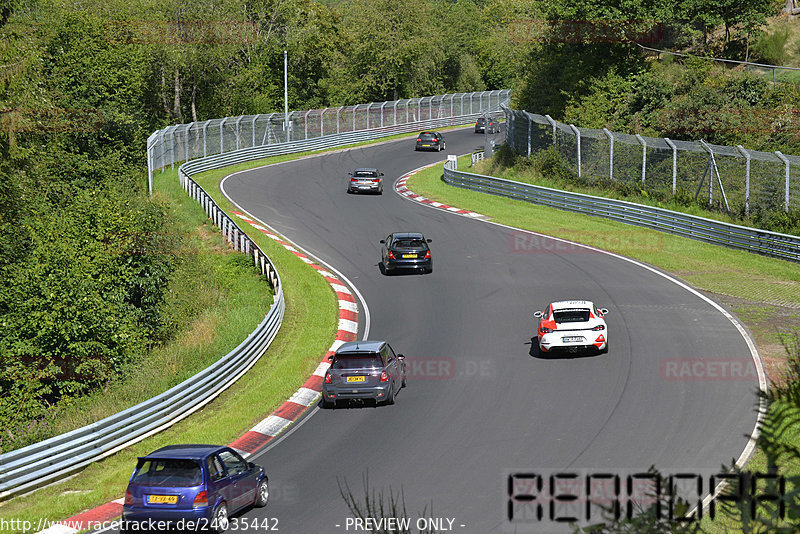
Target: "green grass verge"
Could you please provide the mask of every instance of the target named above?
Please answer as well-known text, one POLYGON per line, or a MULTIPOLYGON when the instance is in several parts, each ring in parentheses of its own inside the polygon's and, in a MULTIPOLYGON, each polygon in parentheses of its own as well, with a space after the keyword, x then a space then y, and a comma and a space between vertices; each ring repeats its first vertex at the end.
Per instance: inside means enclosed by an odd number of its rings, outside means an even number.
MULTIPOLYGON (((284 402, 312 373, 334 338, 337 325, 337 301, 328 283, 298 258, 257 231, 250 235, 273 261, 281 276, 287 305, 283 326, 268 351, 252 369, 208 406, 166 430, 88 467, 70 479, 0 504, 0 519, 30 520, 35 525, 39 518, 63 519, 122 496, 136 458, 164 445, 190 442, 229 443, 284 402)), ((190 353, 190 366, 181 370, 187 377, 206 366, 205 359, 214 360, 240 343, 263 318, 272 301, 267 283, 262 279, 257 281, 252 268, 248 268, 254 283, 242 284, 243 292, 221 300, 212 320, 202 321, 183 336, 163 349, 164 359, 142 367, 141 376, 158 383, 182 350, 190 353), (255 307, 257 313, 249 315, 249 321, 239 317, 255 307), (241 322, 243 327, 227 333, 228 327, 241 322)), ((180 204, 180 208, 210 227, 204 213, 177 185, 177 170, 155 175, 156 190, 180 204)), ((223 257, 239 257, 249 264, 247 258, 230 251, 218 235, 215 243, 223 257)), ((223 277, 239 273, 221 271, 223 277)), ((99 397, 92 402, 98 404, 104 401, 99 397)), ((126 385, 120 391, 130 393, 126 385)), ((141 394, 145 399, 153 395, 141 394)))
MULTIPOLYGON (((787 355, 780 341, 791 332, 800 332, 800 270, 792 263, 713 245, 599 218, 527 203, 450 186, 443 181, 441 166, 436 166, 412 176, 408 182, 409 189, 427 198, 486 215, 496 222, 590 245, 642 261, 659 268, 684 281, 732 309, 753 334, 771 379, 780 379, 787 355)), ((741 532, 741 526, 728 518, 711 523, 706 517, 701 525, 709 532, 741 532)), ((766 472, 766 457, 759 449, 747 466, 754 471, 766 472)), ((800 464, 780 466, 784 475, 800 476, 800 464)), ((800 445, 800 429, 785 436, 788 444, 800 445)), ((469 170, 469 156, 459 159, 459 169, 469 170)))

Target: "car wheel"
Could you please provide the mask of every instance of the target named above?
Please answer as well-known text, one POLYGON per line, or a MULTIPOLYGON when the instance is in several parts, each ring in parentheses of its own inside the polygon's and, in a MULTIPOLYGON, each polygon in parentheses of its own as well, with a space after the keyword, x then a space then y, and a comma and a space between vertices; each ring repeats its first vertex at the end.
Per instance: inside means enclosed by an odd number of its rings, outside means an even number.
POLYGON ((214 509, 211 527, 212 531, 216 534, 222 534, 226 532, 229 526, 229 523, 227 507, 225 503, 221 503, 214 509))
POLYGON ((390 387, 389 393, 387 398, 385 402, 386 405, 391 405, 395 404, 395 396, 393 387, 390 387))
POLYGON ((258 487, 257 496, 256 500, 254 504, 255 507, 264 507, 267 505, 269 497, 269 487, 267 478, 265 476, 261 481, 258 487))
POLYGON ((446 150, 446 143, 447 142, 443 143, 442 148, 442 150, 446 150))
POLYGON ((401 384, 401 388, 403 388, 407 387, 407 376, 405 372, 403 375, 403 378, 401 384))
POLYGON ((331 409, 335 407, 335 401, 331 401, 325 400, 324 395, 322 398, 322 408, 325 409, 331 409))

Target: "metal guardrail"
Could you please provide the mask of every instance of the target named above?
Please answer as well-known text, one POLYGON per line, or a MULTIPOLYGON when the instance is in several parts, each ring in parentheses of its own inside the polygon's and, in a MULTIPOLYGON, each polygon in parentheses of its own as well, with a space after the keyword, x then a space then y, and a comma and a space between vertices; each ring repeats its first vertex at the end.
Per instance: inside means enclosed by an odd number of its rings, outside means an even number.
POLYGON ((445 164, 444 181, 455 186, 570 211, 607 218, 628 224, 650 228, 667 233, 800 263, 800 237, 736 225, 673 211, 612 199, 564 191, 456 170, 445 164))
MULTIPOLYGON (((252 366, 268 347, 279 329, 284 315, 285 305, 280 277, 267 256, 191 177, 197 173, 276 155, 325 149, 423 129, 463 124, 489 112, 496 112, 509 95, 508 91, 491 92, 497 99, 494 105, 487 105, 473 113, 316 137, 295 141, 250 147, 193 160, 179 167, 179 181, 188 194, 197 201, 235 249, 252 257, 255 265, 271 284, 275 292, 274 302, 265 319, 238 347, 206 369, 160 395, 93 424, 5 454, 0 455, 0 500, 58 481, 90 464, 114 453, 174 424, 206 404, 232 384, 252 366)), ((152 157, 167 128, 152 135, 148 143, 148 166, 150 171, 156 168, 152 157)))

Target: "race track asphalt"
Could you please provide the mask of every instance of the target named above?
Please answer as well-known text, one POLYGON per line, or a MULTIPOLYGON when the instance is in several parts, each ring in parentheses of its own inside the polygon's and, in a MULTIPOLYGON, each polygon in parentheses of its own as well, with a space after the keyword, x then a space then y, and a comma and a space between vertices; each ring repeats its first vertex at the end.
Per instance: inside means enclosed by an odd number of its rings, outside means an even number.
MULTIPOLYGON (((268 508, 246 512, 245 518, 276 518, 279 531, 294 534, 354 532, 338 486, 346 481, 360 499, 365 475, 375 491, 403 491, 408 514, 453 519, 452 531, 479 534, 503 531, 508 502, 507 479, 508 472, 646 469, 652 464, 663 471, 710 474, 741 455, 755 424, 756 378, 714 379, 670 375, 670 365, 700 358, 737 363, 752 371, 752 356, 740 331, 710 303, 658 273, 613 256, 576 247, 519 247, 520 237, 516 230, 431 209, 398 196, 390 185, 409 170, 477 148, 483 137, 465 129, 448 133, 446 153, 415 153, 413 137, 238 173, 224 181, 225 192, 242 207, 345 275, 365 297, 371 318, 370 339, 384 339, 408 358, 411 377, 392 407, 359 406, 310 412, 290 434, 254 458, 268 470, 273 491, 268 508), (610 351, 600 356, 543 358, 532 344, 537 322, 531 315, 552 300, 590 299, 608 310, 610 351), (380 240, 392 231, 421 231, 430 239, 436 268, 432 274, 384 276, 379 269, 380 240), (346 194, 347 172, 362 166, 378 166, 385 174, 385 193, 380 196, 346 194)), ((519 531, 551 532, 561 529, 556 523, 531 521, 517 526, 519 531)))

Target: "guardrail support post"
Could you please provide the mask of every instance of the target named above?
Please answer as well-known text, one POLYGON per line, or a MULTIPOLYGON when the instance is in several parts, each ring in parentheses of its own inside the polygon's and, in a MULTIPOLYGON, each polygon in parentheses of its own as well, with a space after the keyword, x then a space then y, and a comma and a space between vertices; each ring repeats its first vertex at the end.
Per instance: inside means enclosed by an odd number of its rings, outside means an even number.
POLYGON ((397 124, 397 107, 398 101, 394 101, 393 104, 393 126, 396 126, 397 124))
POLYGON ((785 210, 788 214, 789 209, 790 189, 790 161, 779 151, 774 152, 781 160, 785 164, 785 210))
POLYGON ((224 153, 224 125, 228 117, 225 117, 220 123, 220 154, 224 153))
POLYGON ((203 128, 203 157, 207 157, 207 128, 209 124, 211 121, 209 120, 204 123, 203 128))
POLYGON ((741 145, 737 145, 736 147, 739 151, 745 158, 745 216, 749 216, 750 185, 750 173, 751 157, 748 151, 741 145))
POLYGON ((320 136, 321 138, 324 134, 324 112, 329 108, 325 108, 321 110, 320 115, 320 136))
POLYGON ((642 167, 641 172, 642 177, 641 179, 643 185, 645 183, 646 173, 646 151, 647 147, 646 140, 639 134, 634 134, 642 146, 642 167))
POLYGON ((581 139, 580 132, 578 128, 572 124, 569 125, 576 137, 577 145, 577 172, 579 179, 582 175, 581 168, 581 139))
POLYGON ((550 124, 552 128, 552 145, 555 146, 556 144, 556 123, 552 117, 548 115, 545 115, 545 117, 548 121, 550 124))
POLYGON ((609 179, 613 181, 613 168, 614 146, 614 139, 612 134, 607 128, 603 128, 604 133, 606 134, 608 138, 610 143, 609 156, 609 179))
POLYGON ((312 110, 307 110, 305 114, 304 115, 304 139, 308 139, 308 116, 311 111, 312 110))
POLYGON ((258 117, 259 119, 260 114, 258 114, 253 118, 252 125, 252 134, 251 147, 255 147, 256 139, 256 124, 258 117))
POLYGON ((381 104, 380 111, 380 127, 382 128, 384 125, 384 108, 387 103, 388 102, 384 102, 381 104))
POLYGON ((527 132, 527 156, 530 157, 531 153, 532 130, 532 121, 529 114, 526 111, 527 127, 528 125, 527 132))
POLYGON ((337 129, 337 134, 341 133, 340 132, 340 113, 344 106, 342 106, 337 109, 336 119, 337 129))

